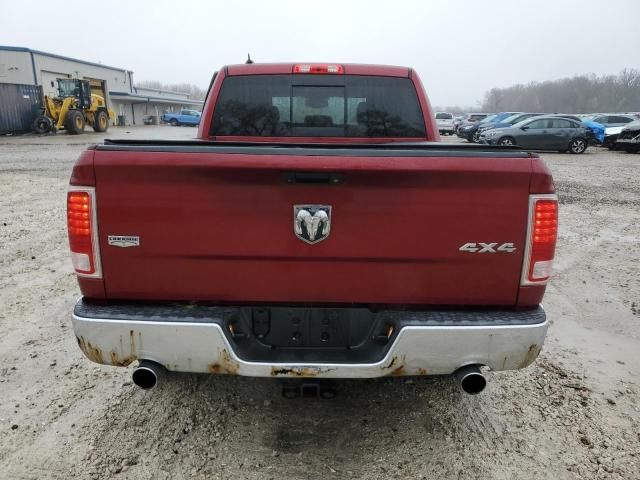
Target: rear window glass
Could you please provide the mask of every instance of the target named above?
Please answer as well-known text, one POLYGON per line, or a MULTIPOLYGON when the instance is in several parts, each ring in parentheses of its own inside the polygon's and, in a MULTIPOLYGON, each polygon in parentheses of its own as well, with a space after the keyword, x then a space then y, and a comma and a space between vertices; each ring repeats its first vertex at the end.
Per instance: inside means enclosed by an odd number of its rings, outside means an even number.
POLYGON ((297 75, 252 75, 230 77, 224 80, 215 108, 211 131, 211 135, 224 136, 286 136, 371 137, 426 137, 426 132, 421 110, 413 83, 406 78, 365 76, 297 75))
POLYGON ((435 117, 438 120, 448 120, 453 119, 453 118, 452 114, 446 113, 437 113, 435 117))

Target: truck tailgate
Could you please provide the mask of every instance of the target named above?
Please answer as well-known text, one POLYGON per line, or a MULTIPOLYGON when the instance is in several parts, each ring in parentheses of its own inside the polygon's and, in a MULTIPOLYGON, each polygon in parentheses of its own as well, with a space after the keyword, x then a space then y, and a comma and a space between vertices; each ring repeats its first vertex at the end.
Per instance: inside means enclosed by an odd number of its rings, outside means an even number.
POLYGON ((526 231, 531 159, 524 152, 486 152, 470 150, 403 150, 331 148, 256 148, 105 146, 96 148, 94 162, 100 248, 107 299, 184 300, 223 302, 252 302, 456 305, 515 305, 520 280, 526 231), (331 205, 331 233, 326 239, 314 244, 305 243, 294 233, 294 205, 331 205), (484 252, 460 251, 463 244, 476 243, 513 243, 516 251, 484 252), (107 236, 138 236, 140 245, 126 248, 109 244, 107 236), (332 175, 304 177, 307 172, 328 173, 332 175))

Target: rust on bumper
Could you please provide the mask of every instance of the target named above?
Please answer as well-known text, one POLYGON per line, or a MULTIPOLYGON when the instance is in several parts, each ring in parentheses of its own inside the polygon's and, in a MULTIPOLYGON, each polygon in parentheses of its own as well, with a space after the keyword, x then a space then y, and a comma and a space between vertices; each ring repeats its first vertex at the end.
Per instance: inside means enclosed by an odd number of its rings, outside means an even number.
POLYGON ((226 349, 223 349, 220 354, 216 362, 208 364, 208 369, 209 373, 216 374, 228 374, 233 375, 237 374, 240 366, 238 362, 234 360, 226 349))
POLYGON ((542 348, 548 326, 548 319, 536 324, 518 325, 490 325, 468 326, 430 325, 408 326, 400 330, 383 358, 368 363, 284 362, 249 361, 239 357, 232 347, 219 323, 203 321, 190 321, 118 319, 73 315, 73 327, 80 348, 89 360, 106 365, 126 366, 137 360, 147 360, 159 363, 171 371, 192 372, 279 378, 369 378, 389 376, 434 375, 450 374, 464 365, 484 365, 494 370, 508 370, 524 368, 534 361, 542 348))

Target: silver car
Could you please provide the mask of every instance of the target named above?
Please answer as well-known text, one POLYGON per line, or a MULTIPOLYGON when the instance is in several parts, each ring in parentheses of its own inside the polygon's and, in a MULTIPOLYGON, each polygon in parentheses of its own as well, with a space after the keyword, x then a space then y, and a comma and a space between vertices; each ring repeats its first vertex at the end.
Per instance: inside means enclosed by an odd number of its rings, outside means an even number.
POLYGON ((595 115, 588 117, 590 120, 603 125, 606 127, 623 127, 632 122, 639 119, 633 114, 612 113, 614 114, 601 114, 595 115))

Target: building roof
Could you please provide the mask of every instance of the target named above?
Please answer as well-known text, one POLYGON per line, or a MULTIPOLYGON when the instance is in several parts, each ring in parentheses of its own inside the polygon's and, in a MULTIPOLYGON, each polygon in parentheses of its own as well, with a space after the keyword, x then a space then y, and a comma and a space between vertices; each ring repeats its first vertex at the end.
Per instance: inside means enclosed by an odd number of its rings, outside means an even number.
POLYGON ((204 102, 203 101, 184 97, 162 97, 134 94, 127 92, 117 92, 111 91, 109 92, 111 100, 115 100, 135 102, 149 102, 173 104, 180 104, 202 106, 204 102))
POLYGON ((132 71, 123 68, 115 67, 110 66, 99 63, 91 62, 74 58, 31 49, 25 47, 21 47, 7 46, 0 45, 0 51, 5 51, 24 52, 46 56, 79 63, 87 65, 100 67, 115 70, 126 72, 130 72, 132 71))
POLYGON ((141 91, 152 91, 158 93, 162 93, 182 95, 188 98, 191 95, 187 92, 184 92, 172 90, 160 89, 149 87, 145 87, 135 86, 134 84, 133 88, 135 92, 136 93, 141 94, 141 91))

